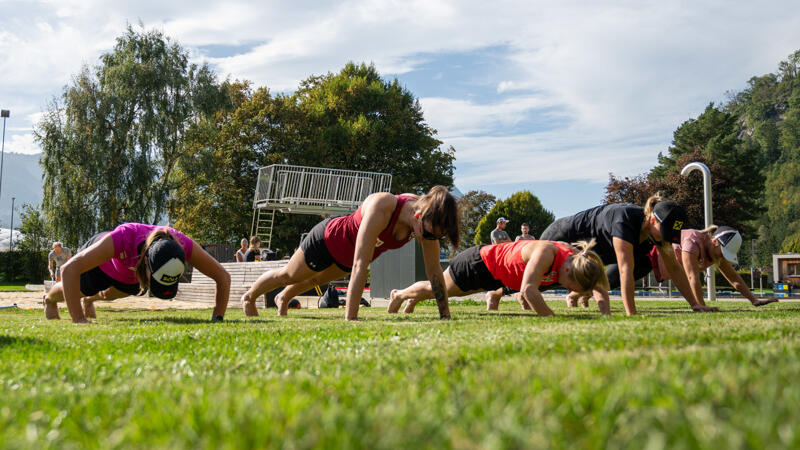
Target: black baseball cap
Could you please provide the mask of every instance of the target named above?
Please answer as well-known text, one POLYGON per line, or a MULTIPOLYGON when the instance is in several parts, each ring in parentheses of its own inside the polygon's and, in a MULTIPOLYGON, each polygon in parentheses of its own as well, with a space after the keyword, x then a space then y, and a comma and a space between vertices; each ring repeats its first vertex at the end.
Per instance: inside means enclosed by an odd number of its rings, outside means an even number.
POLYGON ((163 299, 171 299, 175 297, 178 287, 178 281, 185 269, 185 252, 179 243, 171 239, 162 239, 153 243, 149 249, 147 257, 151 273, 149 287, 151 295, 163 299))
POLYGON ((662 239, 666 242, 676 243, 680 243, 681 232, 684 227, 686 220, 686 213, 684 209, 674 201, 663 201, 656 204, 653 210, 654 217, 660 222, 662 239))

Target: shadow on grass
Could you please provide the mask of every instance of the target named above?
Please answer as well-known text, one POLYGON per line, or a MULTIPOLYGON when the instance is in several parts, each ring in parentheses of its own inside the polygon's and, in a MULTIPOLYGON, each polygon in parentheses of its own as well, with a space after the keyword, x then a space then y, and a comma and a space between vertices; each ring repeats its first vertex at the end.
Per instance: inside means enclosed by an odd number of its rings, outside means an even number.
MULTIPOLYGON (((194 324, 211 324, 210 319, 205 319, 190 317, 174 317, 168 316, 166 317, 138 318, 115 318, 114 322, 122 322, 142 324, 162 324, 167 323, 179 325, 194 324)), ((270 324, 282 322, 281 318, 272 318, 261 317, 257 318, 227 319, 218 325, 224 326, 226 324, 270 324)))
POLYGON ((10 336, 0 335, 0 350, 4 347, 14 345, 21 344, 34 345, 44 343, 41 340, 33 338, 28 337, 24 337, 10 336))
POLYGON ((136 318, 114 318, 113 320, 116 322, 147 323, 163 323, 186 324, 201 324, 210 323, 210 319, 203 319, 188 317, 173 317, 168 316, 164 317, 136 318))

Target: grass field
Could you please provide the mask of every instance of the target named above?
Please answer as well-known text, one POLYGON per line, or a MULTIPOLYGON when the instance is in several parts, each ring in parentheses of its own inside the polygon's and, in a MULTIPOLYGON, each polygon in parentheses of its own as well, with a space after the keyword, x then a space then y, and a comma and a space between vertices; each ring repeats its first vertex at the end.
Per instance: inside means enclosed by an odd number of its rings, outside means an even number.
POLYGON ((28 291, 25 287, 25 283, 16 283, 2 282, 0 285, 0 292, 21 291, 28 291))
POLYGON ((322 447, 329 448, 799 448, 800 443, 800 303, 782 303, 757 310, 744 303, 721 303, 721 314, 691 314, 684 302, 639 302, 641 317, 624 318, 621 302, 611 302, 615 317, 602 319, 595 310, 567 309, 559 302, 549 302, 559 317, 544 319, 521 312, 516 304, 502 304, 500 313, 487 313, 478 305, 452 305, 454 321, 440 322, 434 306, 421 307, 413 316, 389 316, 381 309, 362 309, 363 323, 342 322, 343 311, 293 310, 287 320, 269 314, 247 321, 238 310, 229 312, 226 323, 208 324, 210 311, 98 312, 100 325, 84 326, 44 321, 39 311, 0 310, 0 446, 7 448, 115 448, 119 447, 194 448, 322 447))

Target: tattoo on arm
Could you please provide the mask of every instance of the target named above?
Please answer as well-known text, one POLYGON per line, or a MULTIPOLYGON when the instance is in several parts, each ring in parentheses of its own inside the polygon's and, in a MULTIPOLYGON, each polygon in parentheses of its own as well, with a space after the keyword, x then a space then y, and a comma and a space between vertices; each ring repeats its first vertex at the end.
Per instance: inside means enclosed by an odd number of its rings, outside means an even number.
POLYGON ((446 292, 442 280, 438 277, 432 277, 431 283, 431 287, 440 313, 440 316, 444 316, 447 309, 447 301, 446 292))

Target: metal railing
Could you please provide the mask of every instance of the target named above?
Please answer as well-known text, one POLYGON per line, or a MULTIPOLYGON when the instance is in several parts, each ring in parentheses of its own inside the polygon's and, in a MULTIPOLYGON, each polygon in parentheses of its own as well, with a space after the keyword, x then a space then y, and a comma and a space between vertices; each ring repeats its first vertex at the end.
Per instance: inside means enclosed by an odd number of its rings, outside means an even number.
POLYGON ((391 187, 391 175, 383 173, 287 165, 274 165, 260 168, 253 204, 255 209, 269 209, 300 214, 346 213, 355 210, 368 195, 377 192, 389 192, 391 187))

